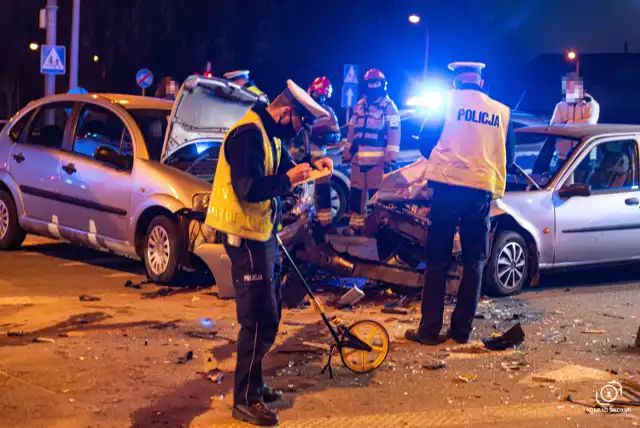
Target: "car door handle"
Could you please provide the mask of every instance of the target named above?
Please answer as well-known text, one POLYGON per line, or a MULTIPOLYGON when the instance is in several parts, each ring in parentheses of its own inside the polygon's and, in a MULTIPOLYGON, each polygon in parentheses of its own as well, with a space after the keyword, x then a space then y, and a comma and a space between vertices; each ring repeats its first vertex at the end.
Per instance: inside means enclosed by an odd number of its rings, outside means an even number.
POLYGON ((69 164, 62 167, 62 168, 67 174, 71 175, 75 173, 77 171, 73 163, 69 163, 69 164))
POLYGON ((638 205, 640 204, 640 200, 637 198, 629 198, 625 200, 625 204, 629 206, 638 205))
POLYGON ((16 153, 18 154, 14 154, 13 157, 17 163, 21 163, 26 160, 26 159, 22 153, 16 153))

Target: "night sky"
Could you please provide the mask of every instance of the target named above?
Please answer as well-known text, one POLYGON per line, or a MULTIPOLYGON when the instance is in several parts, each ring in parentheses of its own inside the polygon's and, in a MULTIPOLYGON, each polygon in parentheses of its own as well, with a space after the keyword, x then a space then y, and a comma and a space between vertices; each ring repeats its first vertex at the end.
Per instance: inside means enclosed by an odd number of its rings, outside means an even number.
MULTIPOLYGON (((447 79, 446 63, 456 60, 476 60, 487 62, 486 79, 493 96, 513 105, 527 84, 524 75, 531 60, 543 53, 562 53, 568 48, 578 49, 580 53, 622 52, 626 40, 631 52, 640 52, 640 27, 637 23, 640 7, 639 0, 363 0, 324 0, 320 2, 300 0, 83 0, 80 83, 91 91, 136 92, 135 71, 146 66, 154 71, 157 83, 163 76, 170 75, 180 80, 204 68, 206 61, 212 61, 215 76, 232 69, 249 68, 258 84, 272 96, 283 88, 288 77, 305 87, 316 75, 328 75, 339 94, 343 63, 360 64, 362 73, 368 67, 378 66, 387 74, 391 93, 400 103, 413 91, 420 80, 424 59, 426 24, 430 31, 430 49, 429 68, 431 76, 447 79), (412 13, 419 13, 422 19, 420 25, 411 25, 406 18, 412 13), (91 62, 94 54, 101 56, 98 64, 91 62)), ((0 39, 7 48, 0 64, 0 113, 2 117, 3 80, 20 72, 21 104, 42 94, 42 81, 38 68, 38 54, 27 50, 30 41, 45 42, 45 32, 37 28, 39 8, 44 7, 46 0, 0 0, 0 39)), ((69 44, 71 0, 60 0, 58 44, 69 44)), ((58 91, 67 91, 68 77, 58 78, 58 91)))

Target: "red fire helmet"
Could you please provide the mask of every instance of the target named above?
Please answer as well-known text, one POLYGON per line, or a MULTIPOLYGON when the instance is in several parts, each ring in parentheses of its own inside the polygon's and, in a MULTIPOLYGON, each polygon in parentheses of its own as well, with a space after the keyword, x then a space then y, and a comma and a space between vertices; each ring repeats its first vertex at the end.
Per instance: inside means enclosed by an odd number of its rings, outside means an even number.
POLYGON ((326 76, 322 76, 317 78, 312 82, 307 91, 309 95, 315 92, 328 98, 332 96, 333 89, 330 80, 326 76))
POLYGON ((380 70, 376 68, 372 68, 365 73, 364 78, 365 81, 372 80, 381 80, 385 82, 386 82, 386 76, 380 70))

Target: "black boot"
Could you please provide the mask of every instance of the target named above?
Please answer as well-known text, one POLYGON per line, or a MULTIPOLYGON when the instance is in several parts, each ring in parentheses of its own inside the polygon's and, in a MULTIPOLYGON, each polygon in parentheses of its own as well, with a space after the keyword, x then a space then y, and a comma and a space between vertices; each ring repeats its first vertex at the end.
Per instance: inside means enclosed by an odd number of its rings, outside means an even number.
POLYGON ((420 343, 424 345, 432 346, 436 346, 444 343, 447 339, 446 337, 438 335, 433 337, 422 335, 418 329, 410 329, 405 332, 405 339, 413 341, 420 343))
POLYGON ((233 408, 232 415, 234 419, 238 420, 259 426, 275 426, 279 425, 279 419, 276 413, 272 411, 262 402, 256 402, 250 405, 236 404, 233 408))
POLYGON ((282 399, 283 397, 283 392, 279 390, 273 388, 265 384, 263 388, 263 399, 265 403, 272 403, 282 399))

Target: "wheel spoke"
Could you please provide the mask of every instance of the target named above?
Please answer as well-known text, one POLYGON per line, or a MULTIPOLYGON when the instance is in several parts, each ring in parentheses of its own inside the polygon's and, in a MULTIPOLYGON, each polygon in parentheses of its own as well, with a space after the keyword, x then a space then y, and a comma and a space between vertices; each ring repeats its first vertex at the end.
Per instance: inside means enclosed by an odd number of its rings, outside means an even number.
POLYGON ((525 261, 523 260, 521 260, 515 264, 516 267, 521 268, 525 265, 525 261))
POLYGON ((371 346, 372 350, 375 351, 380 352, 384 352, 384 347, 380 346, 371 346))
POLYGON ((517 276, 517 281, 520 281, 521 277, 522 279, 523 273, 521 271, 516 269, 517 270, 514 270, 515 275, 514 276, 514 277, 517 276))
POLYGON ((510 267, 508 267, 502 270, 503 271, 498 271, 498 277, 502 277, 507 273, 511 271, 510 267))

